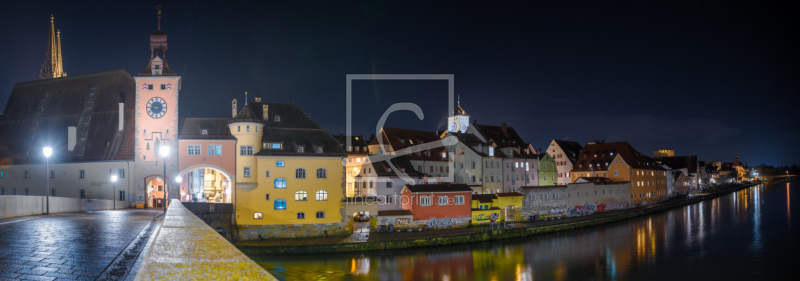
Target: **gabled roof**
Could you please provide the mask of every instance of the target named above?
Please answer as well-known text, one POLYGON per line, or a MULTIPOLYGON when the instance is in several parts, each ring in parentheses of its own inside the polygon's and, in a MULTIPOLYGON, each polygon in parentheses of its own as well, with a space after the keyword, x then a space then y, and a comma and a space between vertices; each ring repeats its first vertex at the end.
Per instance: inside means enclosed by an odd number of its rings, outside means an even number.
MULTIPOLYGON (((404 155, 395 157, 389 160, 397 169, 402 169, 399 171, 393 169, 387 164, 385 160, 375 160, 378 158, 383 156, 376 156, 367 157, 365 165, 371 165, 373 168, 377 176, 382 177, 398 177, 397 171, 398 172, 404 173, 411 177, 419 177, 423 175, 418 171, 414 169, 412 164, 409 159, 409 157, 404 155)), ((361 175, 356 176, 361 178, 361 175)))
POLYGON ((252 115, 248 116, 264 124, 262 142, 267 143, 282 143, 281 149, 263 149, 254 155, 283 155, 306 156, 346 156, 339 142, 323 129, 306 114, 293 104, 279 103, 252 102, 244 106, 252 115), (267 118, 263 119, 264 104, 267 106, 267 118), (324 148, 322 153, 315 152, 318 147, 324 148), (298 152, 298 147, 303 147, 305 152, 298 152), (275 115, 280 116, 280 121, 275 121, 275 115))
POLYGON ((503 126, 499 126, 478 124, 474 123, 472 125, 479 134, 485 138, 487 142, 494 142, 497 146, 501 148, 508 147, 515 147, 519 148, 525 146, 526 144, 512 126, 506 126, 504 132, 503 126))
MULTIPOLYGON (((435 132, 406 129, 383 127, 380 134, 369 143, 371 145, 379 145, 378 138, 382 139, 383 143, 390 146, 390 151, 400 152, 401 150, 422 144, 441 141, 440 137, 435 132)), ((423 151, 408 154, 411 160, 436 161, 449 161, 448 153, 444 146, 423 151), (444 157, 441 156, 444 152, 444 157)))
POLYGON ((681 176, 682 174, 683 176, 683 172, 679 170, 673 173, 673 180, 678 180, 681 176))
POLYGON ((553 140, 561 149, 572 164, 574 165, 580 153, 583 148, 580 144, 574 141, 560 140, 553 140))
POLYGON ((495 200, 498 199, 497 195, 493 194, 473 194, 472 196, 472 200, 476 200, 480 202, 481 203, 492 203, 494 199, 495 200))
POLYGON ((572 169, 573 172, 586 171, 603 171, 607 170, 609 165, 613 164, 615 157, 620 156, 626 164, 635 169, 662 170, 666 170, 656 163, 653 159, 642 154, 635 150, 631 145, 626 142, 615 142, 613 143, 601 143, 587 144, 578 158, 576 164, 572 169))
POLYGON ((499 193, 495 194, 496 196, 501 197, 510 197, 525 196, 525 195, 518 192, 508 192, 506 193, 499 193))
POLYGON ((46 159, 42 155, 42 147, 49 145, 54 148, 53 155, 50 159, 51 163, 110 160, 129 160, 134 158, 134 129, 135 83, 132 77, 124 70, 116 70, 75 75, 65 77, 17 83, 12 90, 4 112, 0 118, 0 158, 11 158, 14 164, 37 163, 44 163, 46 159), (71 152, 67 151, 68 126, 75 126, 77 131, 75 150, 71 152), (118 132, 119 102, 124 102, 124 126, 122 132, 118 132))
POLYGON ((467 192, 471 193, 473 190, 469 186, 465 184, 443 183, 439 183, 437 184, 432 184, 410 185, 405 185, 403 189, 408 189, 412 193, 420 193, 443 192, 467 192))
POLYGON ((592 183, 596 185, 599 184, 614 184, 619 183, 605 177, 580 177, 573 183, 592 183))
POLYGON ((231 134, 228 126, 229 118, 181 118, 179 121, 179 139, 235 139, 235 137, 231 134), (203 130, 204 130, 208 133, 202 134, 203 130))

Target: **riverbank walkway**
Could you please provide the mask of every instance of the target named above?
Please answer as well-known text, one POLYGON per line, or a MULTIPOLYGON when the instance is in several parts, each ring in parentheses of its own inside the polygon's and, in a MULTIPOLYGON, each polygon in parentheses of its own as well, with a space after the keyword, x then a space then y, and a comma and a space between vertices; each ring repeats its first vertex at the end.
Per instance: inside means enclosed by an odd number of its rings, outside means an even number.
POLYGON ((152 225, 155 217, 162 214, 163 210, 126 209, 122 210, 74 213, 66 213, 21 217, 9 219, 0 219, 0 280, 24 279, 35 280, 119 280, 133 277, 128 272, 144 245, 136 246, 134 240, 141 240, 140 236, 145 229, 152 225))
MULTIPOLYGON (((366 242, 384 242, 401 240, 434 238, 466 235, 492 231, 490 225, 486 224, 463 228, 438 230, 391 232, 371 232, 363 239, 353 239, 353 236, 339 236, 281 239, 266 239, 261 241, 251 240, 244 240, 234 243, 237 247, 276 247, 314 245, 339 244, 366 242)), ((550 226, 585 221, 600 219, 626 213, 630 213, 668 205, 693 198, 710 196, 727 192, 738 187, 736 185, 717 192, 692 195, 684 195, 673 198, 657 203, 639 207, 595 213, 590 215, 532 222, 515 222, 512 227, 504 227, 502 224, 494 226, 494 230, 501 229, 524 229, 534 227, 550 226)))

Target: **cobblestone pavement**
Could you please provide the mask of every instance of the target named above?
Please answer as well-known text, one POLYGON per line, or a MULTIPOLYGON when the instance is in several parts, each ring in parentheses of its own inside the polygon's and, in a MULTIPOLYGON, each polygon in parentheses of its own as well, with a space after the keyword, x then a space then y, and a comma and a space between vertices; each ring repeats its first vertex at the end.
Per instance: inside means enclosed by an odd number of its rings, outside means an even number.
POLYGON ((155 216, 162 213, 162 210, 132 210, 103 211, 88 213, 68 213, 10 219, 0 219, 0 280, 13 279, 46 280, 94 280, 104 271, 155 216))

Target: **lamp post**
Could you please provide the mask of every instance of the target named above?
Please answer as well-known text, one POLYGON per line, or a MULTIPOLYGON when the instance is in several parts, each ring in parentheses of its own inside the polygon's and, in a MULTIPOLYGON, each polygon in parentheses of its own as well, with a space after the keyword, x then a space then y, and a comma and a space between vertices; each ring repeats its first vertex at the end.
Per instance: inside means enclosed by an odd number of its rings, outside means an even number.
POLYGON ((167 190, 168 184, 167 186, 166 171, 166 166, 169 153, 169 147, 166 145, 164 145, 160 147, 160 151, 159 152, 162 157, 164 157, 164 164, 163 162, 164 170, 163 176, 164 178, 164 186, 163 193, 164 203, 163 201, 164 207, 164 212, 166 212, 167 206, 167 190))
POLYGON ((43 148, 43 153, 46 158, 46 183, 47 181, 46 188, 46 215, 49 215, 49 192, 50 194, 49 181, 50 174, 49 167, 49 158, 52 154, 52 148, 48 146, 43 148))
POLYGON ((113 208, 115 211, 115 201, 116 203, 115 194, 116 194, 115 187, 117 179, 117 175, 112 175, 111 180, 113 184, 112 198, 113 204, 113 208))

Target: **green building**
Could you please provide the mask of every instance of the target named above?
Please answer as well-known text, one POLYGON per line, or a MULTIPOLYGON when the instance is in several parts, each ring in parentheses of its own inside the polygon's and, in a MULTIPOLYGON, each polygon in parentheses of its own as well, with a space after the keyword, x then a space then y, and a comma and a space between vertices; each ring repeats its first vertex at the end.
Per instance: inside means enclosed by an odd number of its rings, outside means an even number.
POLYGON ((546 153, 539 153, 539 164, 538 168, 539 180, 539 186, 551 186, 557 184, 557 170, 554 159, 550 155, 546 153))

